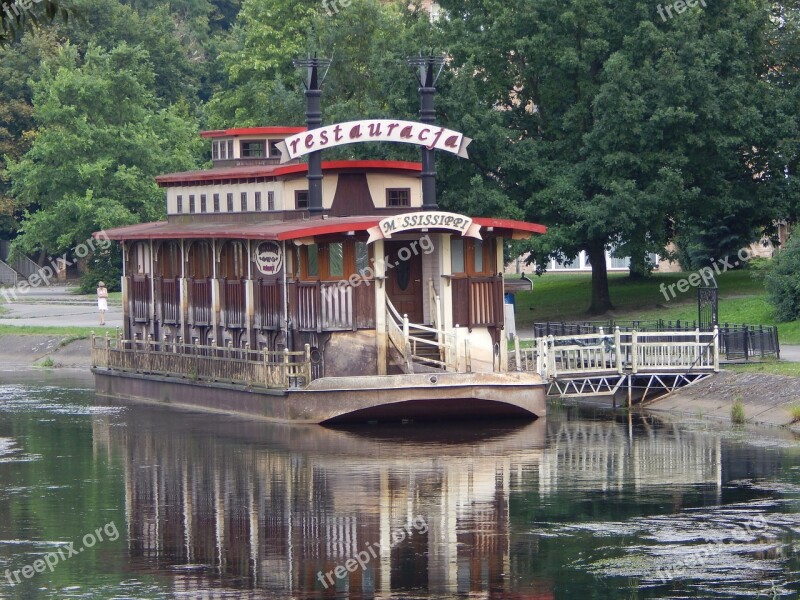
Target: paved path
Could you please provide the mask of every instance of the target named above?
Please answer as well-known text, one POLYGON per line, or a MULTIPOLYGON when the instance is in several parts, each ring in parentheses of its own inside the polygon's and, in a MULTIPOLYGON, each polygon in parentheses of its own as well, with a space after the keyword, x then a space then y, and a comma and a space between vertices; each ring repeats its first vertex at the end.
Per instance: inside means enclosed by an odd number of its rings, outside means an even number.
MULTIPOLYGON (((16 326, 67 326, 100 328, 96 301, 89 296, 82 296, 71 292, 75 289, 56 285, 47 287, 31 288, 26 294, 19 294, 15 300, 1 304, 3 311, 0 317, 0 324, 16 326)), ((122 306, 109 301, 109 310, 106 314, 106 325, 111 328, 122 327, 122 306)))

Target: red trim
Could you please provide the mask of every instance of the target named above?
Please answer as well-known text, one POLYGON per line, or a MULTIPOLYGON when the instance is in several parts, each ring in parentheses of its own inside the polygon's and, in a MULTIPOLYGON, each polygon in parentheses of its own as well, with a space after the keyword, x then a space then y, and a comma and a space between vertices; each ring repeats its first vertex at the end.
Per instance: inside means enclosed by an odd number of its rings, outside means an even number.
POLYGON ((474 217, 473 222, 483 227, 493 227, 503 229, 508 229, 543 234, 547 232, 547 227, 539 224, 513 220, 488 217, 474 217))
POLYGON ((359 222, 341 223, 336 222, 284 232, 277 235, 277 240, 291 240, 315 236, 347 232, 348 231, 365 231, 370 228, 376 226, 381 219, 376 218, 359 222))
MULTIPOLYGON (((231 238, 246 239, 288 240, 355 231, 364 231, 377 225, 382 218, 377 216, 353 216, 347 217, 301 221, 266 222, 247 224, 224 224, 196 223, 172 226, 166 221, 133 225, 108 230, 104 233, 109 239, 118 240, 231 238)), ((543 234, 547 231, 545 226, 533 223, 504 219, 475 217, 472 221, 482 227, 543 234)), ((101 232, 93 234, 96 238, 101 232)))
POLYGON ((282 127, 270 126, 268 127, 257 127, 235 128, 220 130, 212 130, 200 132, 201 137, 208 138, 234 136, 257 135, 284 135, 291 136, 306 131, 306 127, 302 126, 296 127, 282 127))

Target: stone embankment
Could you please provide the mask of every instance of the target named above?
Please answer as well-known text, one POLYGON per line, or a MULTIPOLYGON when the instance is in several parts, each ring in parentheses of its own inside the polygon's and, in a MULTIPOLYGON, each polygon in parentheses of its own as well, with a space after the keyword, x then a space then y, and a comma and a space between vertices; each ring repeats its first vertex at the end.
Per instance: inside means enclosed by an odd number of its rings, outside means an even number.
POLYGON ((664 411, 676 415, 722 419, 730 421, 732 405, 739 399, 743 404, 746 423, 779 426, 790 426, 794 423, 791 411, 793 407, 800 407, 800 378, 770 374, 737 372, 723 370, 717 375, 691 386, 679 390, 665 397, 647 403, 647 409, 655 411, 664 411))

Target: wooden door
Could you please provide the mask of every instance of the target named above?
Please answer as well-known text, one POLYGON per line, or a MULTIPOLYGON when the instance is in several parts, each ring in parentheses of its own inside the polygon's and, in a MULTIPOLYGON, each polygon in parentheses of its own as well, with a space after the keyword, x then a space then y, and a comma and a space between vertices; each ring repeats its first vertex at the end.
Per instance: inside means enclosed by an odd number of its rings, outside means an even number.
POLYGON ((410 246, 411 242, 386 240, 385 248, 388 259, 386 266, 386 288, 388 296, 400 315, 407 314, 409 319, 413 323, 423 324, 423 300, 422 259, 418 244, 415 244, 413 250, 410 246))

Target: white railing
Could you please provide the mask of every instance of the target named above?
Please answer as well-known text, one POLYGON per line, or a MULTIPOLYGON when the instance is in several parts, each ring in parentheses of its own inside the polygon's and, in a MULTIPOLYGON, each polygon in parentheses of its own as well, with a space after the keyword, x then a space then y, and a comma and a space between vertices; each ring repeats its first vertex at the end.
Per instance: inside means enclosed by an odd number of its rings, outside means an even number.
POLYGON ((353 286, 343 286, 336 284, 323 284, 321 287, 321 299, 320 306, 322 329, 353 329, 354 321, 353 286))
POLYGON ((469 347, 469 340, 464 340, 465 347, 462 361, 457 349, 458 333, 458 328, 452 333, 444 331, 441 327, 429 327, 419 324, 411 323, 406 315, 401 316, 387 297, 386 302, 387 315, 386 321, 389 340, 402 355, 409 373, 413 371, 413 361, 429 364, 449 371, 462 372, 471 372, 471 355, 469 347), (439 359, 432 358, 424 355, 421 351, 425 347, 431 347, 436 349, 439 359), (425 333, 432 337, 424 337, 425 333))
POLYGON ((387 332, 389 340, 399 352, 404 362, 404 366, 407 373, 413 373, 412 355, 403 320, 389 299, 387 297, 386 304, 386 314, 387 332))
POLYGON ((436 292, 433 278, 429 278, 429 299, 431 318, 433 326, 437 331, 437 340, 440 346, 440 359, 446 361, 445 352, 443 344, 444 338, 444 327, 442 319, 442 309, 440 297, 436 292))
POLYGON ((669 372, 719 372, 719 337, 717 328, 710 332, 692 331, 622 332, 617 328, 613 334, 598 333, 569 336, 552 336, 523 340, 514 336, 514 368, 519 371, 534 371, 546 379, 565 377, 611 374, 669 372))

